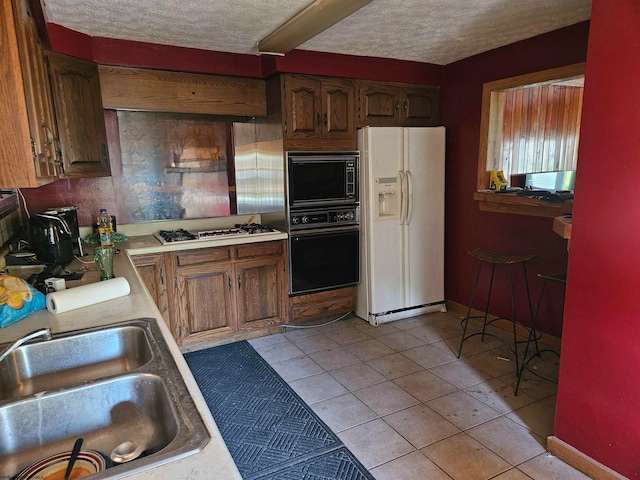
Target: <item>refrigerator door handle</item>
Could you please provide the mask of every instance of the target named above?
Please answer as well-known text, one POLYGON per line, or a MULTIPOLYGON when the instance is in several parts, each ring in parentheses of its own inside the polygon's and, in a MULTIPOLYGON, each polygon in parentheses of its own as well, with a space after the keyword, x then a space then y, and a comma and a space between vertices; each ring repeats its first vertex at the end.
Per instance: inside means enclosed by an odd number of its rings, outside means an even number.
POLYGON ((406 205, 406 200, 408 193, 406 190, 406 177, 404 171, 399 171, 398 175, 400 179, 401 194, 400 199, 400 206, 401 210, 400 215, 400 222, 399 220, 400 225, 404 225, 406 221, 407 210, 406 205))
POLYGON ((409 225, 411 221, 413 208, 412 196, 413 190, 413 178, 411 173, 408 169, 405 173, 406 183, 406 190, 407 194, 406 199, 406 224, 409 225))

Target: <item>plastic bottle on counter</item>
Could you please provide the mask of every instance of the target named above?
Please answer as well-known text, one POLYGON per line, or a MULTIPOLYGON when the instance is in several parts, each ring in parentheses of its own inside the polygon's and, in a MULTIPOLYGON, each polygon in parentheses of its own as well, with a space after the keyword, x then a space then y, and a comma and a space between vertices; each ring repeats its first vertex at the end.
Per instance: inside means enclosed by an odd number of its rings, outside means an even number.
POLYGON ((101 246, 113 246, 113 240, 112 235, 113 233, 111 216, 107 212, 106 208, 101 208, 97 220, 98 226, 98 230, 100 241, 101 246))

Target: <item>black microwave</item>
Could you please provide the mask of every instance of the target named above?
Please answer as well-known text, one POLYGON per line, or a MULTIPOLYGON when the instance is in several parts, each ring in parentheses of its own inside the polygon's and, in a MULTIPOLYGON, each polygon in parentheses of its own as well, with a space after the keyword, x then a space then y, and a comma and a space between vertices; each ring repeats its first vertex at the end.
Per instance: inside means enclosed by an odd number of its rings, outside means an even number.
POLYGON ((347 205, 359 203, 359 152, 287 152, 287 185, 288 203, 290 208, 317 206, 347 205))

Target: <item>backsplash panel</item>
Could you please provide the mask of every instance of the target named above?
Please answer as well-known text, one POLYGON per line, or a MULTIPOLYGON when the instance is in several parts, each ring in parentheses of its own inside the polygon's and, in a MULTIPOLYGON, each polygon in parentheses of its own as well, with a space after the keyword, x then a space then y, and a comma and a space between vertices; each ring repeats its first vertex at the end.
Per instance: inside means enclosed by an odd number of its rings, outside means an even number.
POLYGON ((208 116, 106 110, 105 115, 112 177, 65 179, 38 188, 22 189, 30 212, 37 213, 53 207, 78 206, 79 226, 92 226, 100 208, 105 208, 122 224, 152 221, 220 217, 236 214, 235 195, 235 173, 233 161, 232 123, 220 121, 208 116))

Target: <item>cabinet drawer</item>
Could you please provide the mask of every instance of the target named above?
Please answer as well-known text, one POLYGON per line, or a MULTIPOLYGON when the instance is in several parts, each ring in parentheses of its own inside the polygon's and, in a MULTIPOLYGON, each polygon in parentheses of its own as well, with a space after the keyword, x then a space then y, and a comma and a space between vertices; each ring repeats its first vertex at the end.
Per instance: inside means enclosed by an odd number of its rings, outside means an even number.
POLYGON ((235 259, 244 259, 262 256, 279 255, 283 254, 283 241, 272 241, 270 242, 265 242, 250 244, 239 245, 235 246, 235 259))
POLYGON ((231 257, 231 251, 229 247, 216 247, 214 248, 206 248, 189 251, 176 252, 176 261, 178 266, 184 266, 195 265, 205 263, 230 261, 231 257))
POLYGON ((346 287, 346 288, 298 296, 290 297, 290 323, 304 322, 316 318, 337 315, 351 311, 355 309, 356 291, 356 287, 346 287))

